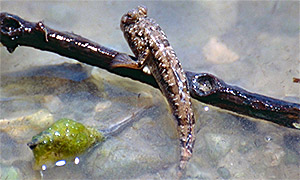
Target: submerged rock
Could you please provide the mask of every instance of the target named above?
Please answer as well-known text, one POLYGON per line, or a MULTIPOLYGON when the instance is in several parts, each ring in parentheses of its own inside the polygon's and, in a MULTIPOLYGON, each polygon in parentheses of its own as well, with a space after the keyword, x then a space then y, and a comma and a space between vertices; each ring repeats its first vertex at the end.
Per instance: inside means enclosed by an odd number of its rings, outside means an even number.
POLYGON ((209 133, 205 135, 205 139, 207 146, 210 158, 214 161, 219 161, 220 158, 222 158, 229 152, 232 147, 232 140, 230 136, 226 135, 222 135, 210 133, 209 133))
POLYGON ((1 179, 10 180, 20 179, 20 173, 19 169, 16 168, 12 166, 8 166, 1 164, 0 165, 0 174, 1 179))
POLYGON ((266 147, 266 148, 263 153, 264 157, 264 162, 267 167, 271 167, 278 166, 281 162, 283 158, 286 154, 282 147, 281 146, 274 143, 268 143, 266 147))
POLYGON ((5 119, 0 119, 0 130, 7 133, 10 137, 18 141, 21 141, 29 136, 30 137, 33 135, 32 132, 38 132, 44 129, 54 122, 54 119, 52 114, 48 111, 44 109, 41 110, 36 112, 30 115, 18 117, 19 118, 5 119))
POLYGON ((220 167, 217 169, 217 173, 224 179, 230 179, 231 177, 230 171, 225 167, 220 167))
MULTIPOLYGON (((142 118, 134 116, 139 119, 130 128, 128 128, 118 135, 118 138, 110 138, 90 153, 87 157, 85 166, 84 167, 84 171, 92 177, 98 179, 138 179, 145 174, 157 172, 163 173, 164 172, 168 174, 165 179, 176 179, 171 177, 170 176, 169 167, 179 161, 178 140, 176 137, 176 129, 175 124, 171 119, 167 120, 168 116, 157 114, 160 113, 156 107, 142 115, 142 118), (160 115, 157 119, 152 119, 152 116, 156 117, 160 115), (166 121, 159 121, 163 119, 166 121)), ((153 179, 151 176, 149 179, 153 179)))
POLYGON ((86 151, 89 148, 96 143, 104 141, 104 135, 93 128, 86 127, 82 124, 69 119, 64 118, 57 121, 50 127, 44 131, 33 137, 32 136, 32 141, 27 144, 32 150, 34 155, 35 161, 33 167, 34 170, 44 170, 49 167, 52 167, 61 161, 65 162, 73 160, 79 155, 86 151))

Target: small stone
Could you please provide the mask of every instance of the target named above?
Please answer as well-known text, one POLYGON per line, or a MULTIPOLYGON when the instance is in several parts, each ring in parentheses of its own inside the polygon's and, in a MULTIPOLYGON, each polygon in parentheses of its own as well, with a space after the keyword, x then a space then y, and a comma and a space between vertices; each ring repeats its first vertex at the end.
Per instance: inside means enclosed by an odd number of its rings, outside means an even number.
POLYGON ((187 169, 186 174, 185 172, 185 176, 190 178, 193 179, 213 179, 212 176, 212 174, 208 172, 206 172, 206 169, 202 168, 201 168, 195 164, 191 163, 189 163, 187 169))
POLYGON ((11 167, 0 164, 0 173, 1 173, 0 175, 1 179, 9 180, 13 180, 20 179, 19 170, 12 166, 11 167))
POLYGON ((254 143, 256 147, 257 148, 258 148, 265 144, 266 142, 260 139, 256 139, 255 138, 254 143))
POLYGON ((244 154, 248 152, 252 149, 251 145, 250 145, 244 141, 241 143, 240 142, 240 146, 238 148, 238 152, 241 152, 239 153, 244 154))
POLYGON ((282 147, 274 143, 269 143, 266 147, 266 149, 263 154, 264 154, 265 158, 264 164, 270 167, 278 166, 285 155, 286 154, 283 150, 282 147))
POLYGON ((210 156, 213 160, 217 160, 222 157, 223 157, 228 153, 231 148, 232 144, 231 138, 229 136, 210 133, 205 135, 205 139, 207 144, 208 150, 210 156))
POLYGON ((226 168, 224 167, 220 167, 217 169, 217 173, 224 179, 230 179, 231 177, 230 171, 226 168))
POLYGON ((94 111, 97 112, 101 112, 106 109, 110 107, 111 107, 112 104, 111 101, 106 101, 104 102, 100 102, 95 106, 94 111))
POLYGON ((287 148, 296 152, 299 154, 300 154, 300 135, 295 134, 291 134, 289 135, 285 135, 284 138, 284 143, 287 148))
POLYGON ((223 43, 218 40, 217 37, 212 37, 206 45, 204 46, 203 51, 205 58, 209 61, 214 63, 219 64, 231 63, 239 59, 239 57, 236 53, 231 50, 223 43))
POLYGON ((43 106, 51 112, 53 113, 58 111, 58 110, 62 109, 63 105, 63 104, 59 97, 51 95, 49 95, 44 97, 43 96, 42 102, 43 106))
POLYGON ((48 127, 54 122, 53 115, 49 112, 43 109, 31 115, 16 118, 14 119, 1 119, 0 122, 0 130, 5 132, 11 137, 14 139, 18 140, 22 140, 27 138, 26 135, 32 136, 32 132, 39 131, 40 131, 48 127))
POLYGON ((295 151, 287 150, 286 155, 284 161, 285 159, 285 164, 298 164, 296 163, 300 162, 300 156, 298 155, 297 154, 295 151))

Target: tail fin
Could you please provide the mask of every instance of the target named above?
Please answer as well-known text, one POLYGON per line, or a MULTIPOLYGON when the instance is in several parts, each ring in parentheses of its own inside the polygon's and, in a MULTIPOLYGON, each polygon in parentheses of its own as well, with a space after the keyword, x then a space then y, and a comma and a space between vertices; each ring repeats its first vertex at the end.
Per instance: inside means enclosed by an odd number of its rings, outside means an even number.
POLYGON ((190 150, 186 148, 183 148, 182 146, 181 151, 181 155, 180 159, 179 170, 184 170, 186 167, 187 163, 190 159, 192 155, 192 151, 191 153, 190 150))
POLYGON ((185 148, 182 147, 181 150, 180 162, 178 167, 177 176, 178 179, 181 179, 184 174, 185 174, 186 166, 192 155, 192 152, 189 151, 189 149, 185 148))

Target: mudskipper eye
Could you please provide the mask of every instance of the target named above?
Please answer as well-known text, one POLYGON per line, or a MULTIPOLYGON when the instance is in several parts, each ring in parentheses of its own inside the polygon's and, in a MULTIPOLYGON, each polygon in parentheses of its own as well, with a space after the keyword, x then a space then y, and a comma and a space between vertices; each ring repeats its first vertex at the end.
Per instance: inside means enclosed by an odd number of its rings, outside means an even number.
POLYGON ((147 16, 147 8, 144 6, 138 6, 139 14, 146 16, 147 16))
POLYGON ((133 10, 135 11, 129 11, 127 15, 129 19, 133 20, 137 19, 137 15, 138 15, 137 11, 133 10))

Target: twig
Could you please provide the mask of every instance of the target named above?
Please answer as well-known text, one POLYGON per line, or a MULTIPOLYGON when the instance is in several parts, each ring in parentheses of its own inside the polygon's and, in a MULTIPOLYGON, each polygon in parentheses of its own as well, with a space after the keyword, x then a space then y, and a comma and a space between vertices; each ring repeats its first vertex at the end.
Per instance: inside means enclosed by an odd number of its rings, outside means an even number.
MULTIPOLYGON (((146 83, 154 87, 158 87, 153 77, 140 70, 125 68, 110 68, 115 57, 119 55, 136 60, 136 58, 107 48, 89 40, 75 34, 57 31, 45 26, 42 22, 34 23, 26 21, 15 15, 1 12, 0 17, 0 41, 7 49, 11 53, 19 46, 30 46, 41 50, 50 51, 79 61, 84 63, 102 68, 116 74, 146 83)), ((290 128, 300 129, 300 104, 292 103, 272 98, 249 92, 239 87, 229 85, 211 74, 203 73, 196 73, 185 71, 189 81, 189 86, 192 97, 202 102, 241 114, 270 121, 290 128)))

